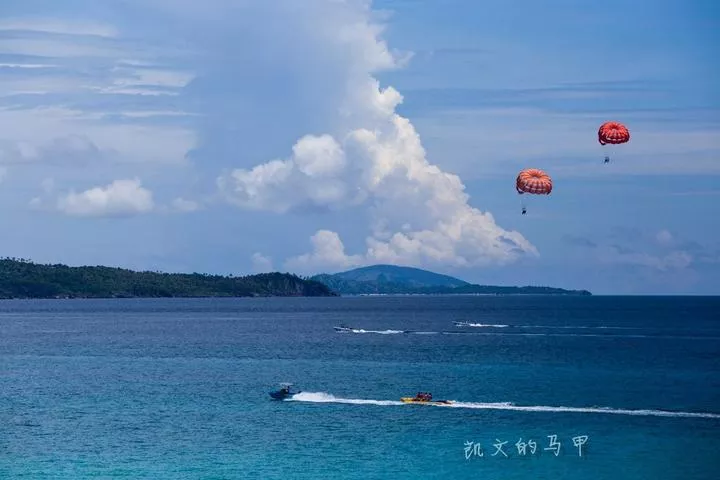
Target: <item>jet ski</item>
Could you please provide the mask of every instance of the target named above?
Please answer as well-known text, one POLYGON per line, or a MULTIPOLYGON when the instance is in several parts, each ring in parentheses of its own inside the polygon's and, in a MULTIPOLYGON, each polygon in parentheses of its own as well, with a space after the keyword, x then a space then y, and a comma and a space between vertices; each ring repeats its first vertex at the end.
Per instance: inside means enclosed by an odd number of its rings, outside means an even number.
POLYGON ((472 325, 468 322, 463 322, 455 321, 453 322, 456 327, 469 327, 472 325))
POLYGON ((432 393, 420 392, 414 397, 403 397, 402 396, 400 400, 404 403, 419 404, 435 404, 448 405, 454 403, 449 400, 432 400, 432 393))
POLYGON ((336 332, 349 333, 353 332, 354 329, 345 325, 340 325, 342 326, 336 326, 332 328, 334 328, 336 332))
POLYGON ((291 392, 291 387, 294 385, 290 383, 280 383, 280 389, 276 391, 268 392, 272 399, 279 400, 284 400, 288 398, 292 398, 295 394, 296 395, 302 392, 300 391, 291 392))

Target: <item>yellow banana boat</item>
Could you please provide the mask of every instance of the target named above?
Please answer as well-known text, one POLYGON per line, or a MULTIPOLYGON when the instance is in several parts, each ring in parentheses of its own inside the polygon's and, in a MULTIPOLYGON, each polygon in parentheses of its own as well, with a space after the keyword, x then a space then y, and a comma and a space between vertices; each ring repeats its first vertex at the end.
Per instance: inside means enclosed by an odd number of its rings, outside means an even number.
POLYGON ((444 405, 451 404, 454 402, 447 400, 432 400, 432 395, 427 393, 419 393, 414 397, 403 397, 402 396, 400 400, 404 403, 419 404, 442 404, 444 405))

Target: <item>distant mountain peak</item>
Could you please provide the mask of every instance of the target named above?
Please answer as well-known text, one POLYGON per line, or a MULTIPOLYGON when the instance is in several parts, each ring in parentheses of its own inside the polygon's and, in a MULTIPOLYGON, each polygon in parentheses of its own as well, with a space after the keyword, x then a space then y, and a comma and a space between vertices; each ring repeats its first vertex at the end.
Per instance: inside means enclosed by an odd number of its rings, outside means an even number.
POLYGON ((526 287, 476 285, 453 277, 413 267, 379 264, 354 269, 334 274, 325 274, 315 275, 310 279, 323 283, 335 292, 346 295, 367 294, 473 294, 496 295, 512 294, 567 295, 590 295, 590 292, 538 286, 524 286, 526 287))
POLYGON ((363 282, 373 282, 390 283, 412 287, 455 287, 469 285, 469 283, 451 276, 441 274, 413 267, 383 264, 378 264, 354 269, 338 273, 330 276, 339 279, 363 282))

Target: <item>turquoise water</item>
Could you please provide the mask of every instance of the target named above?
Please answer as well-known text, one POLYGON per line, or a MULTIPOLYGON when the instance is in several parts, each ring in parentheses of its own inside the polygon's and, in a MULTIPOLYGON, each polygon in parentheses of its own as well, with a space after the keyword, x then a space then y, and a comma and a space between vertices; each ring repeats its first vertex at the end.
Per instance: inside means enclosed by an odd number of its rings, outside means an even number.
POLYGON ((719 470, 720 410, 720 297, 366 297, 362 298, 0 301, 0 478, 77 479, 90 478, 211 479, 257 478, 432 479, 715 479, 719 470), (425 390, 437 398, 457 401, 453 406, 404 405, 398 399, 425 390), (271 401, 267 393, 283 381, 294 382, 303 392, 291 401, 271 401), (516 443, 534 441, 537 449, 520 456, 516 443), (336 333, 332 327, 344 323, 357 328, 356 333, 336 333), (588 436, 581 455, 572 438, 588 436), (552 434, 560 444, 559 456, 549 449, 552 434), (456 328, 452 321, 472 322, 477 326, 456 328), (468 449, 465 442, 480 443, 481 450, 468 449), (506 458, 493 444, 502 443, 506 458))

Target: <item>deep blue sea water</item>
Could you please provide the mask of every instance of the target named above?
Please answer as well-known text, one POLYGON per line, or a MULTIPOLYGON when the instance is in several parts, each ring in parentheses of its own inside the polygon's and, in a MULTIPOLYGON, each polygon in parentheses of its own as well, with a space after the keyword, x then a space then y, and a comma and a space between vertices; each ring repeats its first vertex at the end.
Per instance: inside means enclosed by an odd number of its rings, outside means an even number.
POLYGON ((717 479, 720 471, 720 303, 719 297, 408 297, 0 301, 0 479, 68 479, 105 478, 158 479, 584 479, 717 479), (453 406, 403 405, 397 400, 427 390, 436 398, 456 400, 453 406), (294 382, 304 392, 291 401, 271 401, 268 392, 284 381, 294 382), (343 323, 357 328, 356 333, 336 333, 332 327, 343 323), (581 455, 571 439, 588 436, 581 455), (521 456, 517 442, 535 441, 521 456), (457 328, 452 321, 472 322, 478 326, 457 328), (553 439, 560 443, 559 455, 548 449, 553 439))

